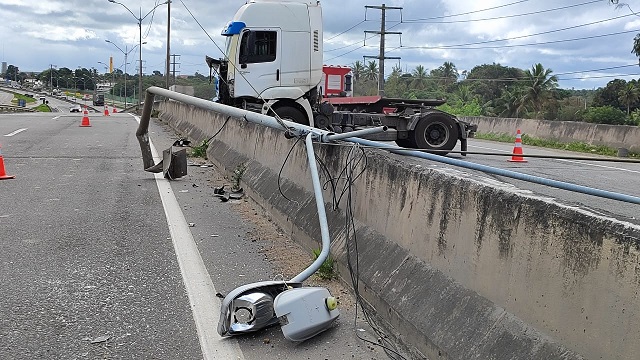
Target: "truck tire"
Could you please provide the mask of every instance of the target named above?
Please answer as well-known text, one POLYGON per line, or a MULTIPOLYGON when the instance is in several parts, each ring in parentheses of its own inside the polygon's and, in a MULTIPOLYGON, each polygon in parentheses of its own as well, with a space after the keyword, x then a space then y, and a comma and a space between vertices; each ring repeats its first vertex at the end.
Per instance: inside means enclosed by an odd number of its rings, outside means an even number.
MULTIPOLYGON (((410 139, 415 148, 430 150, 452 150, 457 143, 459 135, 458 125, 449 115, 438 112, 431 112, 426 114, 419 120, 414 130, 410 132, 410 139)), ((447 154, 438 151, 438 154, 447 154)))
POLYGON ((275 109, 275 111, 278 115, 282 119, 305 125, 309 125, 309 122, 303 112, 294 107, 286 106, 282 106, 275 109))

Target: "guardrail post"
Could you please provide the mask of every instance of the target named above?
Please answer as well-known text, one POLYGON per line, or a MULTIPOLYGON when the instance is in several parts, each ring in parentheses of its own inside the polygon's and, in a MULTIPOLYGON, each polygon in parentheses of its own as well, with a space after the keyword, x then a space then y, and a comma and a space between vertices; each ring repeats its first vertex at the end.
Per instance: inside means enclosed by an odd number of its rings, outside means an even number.
POLYGON ((146 93, 142 114, 138 128, 136 132, 136 136, 140 145, 143 159, 143 165, 145 170, 150 168, 155 165, 152 152, 151 151, 148 133, 148 129, 155 95, 147 90, 146 93))

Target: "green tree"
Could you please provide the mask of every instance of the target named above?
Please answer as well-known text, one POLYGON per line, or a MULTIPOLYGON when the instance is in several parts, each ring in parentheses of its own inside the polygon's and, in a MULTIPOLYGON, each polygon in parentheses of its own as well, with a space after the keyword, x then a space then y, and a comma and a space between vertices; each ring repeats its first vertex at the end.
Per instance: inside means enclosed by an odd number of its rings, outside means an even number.
POLYGON ((476 66, 466 73, 466 78, 460 83, 469 86, 473 93, 479 97, 481 104, 485 104, 487 108, 493 107, 496 100, 502 96, 503 91, 511 88, 517 86, 518 82, 513 80, 523 79, 524 75, 524 71, 520 69, 511 67, 507 67, 494 63, 476 66))
POLYGON ((364 79, 372 81, 377 81, 378 79, 378 64, 374 61, 369 61, 363 71, 362 76, 364 79))
POLYGON ((6 72, 3 75, 5 79, 7 79, 19 82, 19 83, 23 83, 24 79, 26 78, 26 74, 19 71, 19 68, 13 65, 8 65, 6 72))
POLYGON ((407 89, 405 82, 402 77, 403 73, 400 67, 396 65, 392 69, 392 71, 388 77, 385 82, 385 93, 387 97, 403 97, 407 89))
POLYGON ((422 90, 426 88, 427 81, 428 77, 427 71, 422 65, 418 65, 412 72, 413 80, 410 86, 414 89, 422 90))
POLYGON ((501 97, 494 102, 494 110, 497 115, 503 117, 518 117, 527 112, 527 104, 524 100, 525 94, 525 89, 521 87, 514 87, 509 89, 505 89, 502 93, 501 97))
POLYGON ((626 87, 627 81, 620 79, 615 79, 610 81, 609 81, 605 87, 597 89, 593 97, 593 106, 599 107, 604 106, 612 106, 617 108, 621 110, 625 109, 625 105, 620 102, 619 97, 620 92, 626 87))
POLYGON ((455 83, 460 75, 456 67, 451 61, 446 61, 436 69, 431 71, 431 76, 437 78, 439 83, 446 88, 451 84, 455 83))
POLYGON ((523 99, 523 104, 527 104, 531 106, 536 116, 538 116, 544 105, 552 96, 552 91, 557 87, 558 77, 550 74, 553 72, 550 68, 545 69, 539 62, 531 67, 532 68, 525 71, 525 93, 523 99))
POLYGON ((618 93, 619 97, 619 101, 626 106, 627 112, 627 116, 629 116, 631 107, 638 102, 639 94, 638 88, 634 85, 636 84, 630 82, 626 84, 626 86, 618 93))
POLYGON ((584 116, 586 122, 593 123, 607 124, 616 125, 621 125, 625 123, 626 116, 624 112, 617 108, 610 106, 604 106, 602 107, 595 107, 589 108, 586 112, 584 116))
POLYGON ((460 85, 456 90, 454 94, 460 101, 464 103, 468 103, 472 101, 472 100, 476 100, 477 98, 468 85, 460 85))
POLYGON ((365 67, 361 61, 355 61, 351 67, 353 75, 354 80, 357 81, 362 77, 362 75, 365 71, 365 67))

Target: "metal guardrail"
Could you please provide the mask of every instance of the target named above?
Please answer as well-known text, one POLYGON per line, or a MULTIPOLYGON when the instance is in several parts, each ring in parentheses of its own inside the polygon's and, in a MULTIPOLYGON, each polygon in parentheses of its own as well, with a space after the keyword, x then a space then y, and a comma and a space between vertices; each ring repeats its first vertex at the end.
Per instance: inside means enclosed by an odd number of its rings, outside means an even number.
POLYGON ((35 112, 37 111, 31 108, 18 106, 10 105, 0 105, 0 112, 6 113, 7 112, 35 112))
MULTIPOLYGON (((155 94, 204 109, 221 113, 228 116, 241 119, 283 131, 295 132, 299 137, 313 132, 315 140, 323 142, 331 142, 330 137, 336 135, 327 131, 283 120, 277 120, 273 117, 225 105, 156 87, 147 88, 142 117, 136 135, 140 143, 145 169, 152 168, 154 163, 148 141, 148 129, 152 106, 155 94)), ((640 204, 640 197, 634 196, 553 180, 512 171, 469 162, 405 148, 393 145, 367 140, 355 137, 350 137, 342 140, 382 149, 398 154, 416 157, 483 172, 575 192, 636 204, 640 204)))

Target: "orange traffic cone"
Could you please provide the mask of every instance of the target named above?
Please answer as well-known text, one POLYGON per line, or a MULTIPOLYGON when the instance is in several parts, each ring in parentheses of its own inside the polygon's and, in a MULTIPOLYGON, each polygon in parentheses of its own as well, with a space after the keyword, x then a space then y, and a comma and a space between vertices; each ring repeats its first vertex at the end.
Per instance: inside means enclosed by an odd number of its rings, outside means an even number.
POLYGON ((86 106, 84 112, 84 113, 80 127, 91 127, 88 115, 88 110, 87 112, 86 106))
POLYGON ((109 112, 108 107, 106 104, 104 107, 104 116, 108 116, 110 115, 109 112))
POLYGON ((521 132, 518 128, 517 132, 513 152, 512 158, 507 161, 514 162, 528 162, 522 157, 523 153, 521 136, 521 132))
POLYGON ((117 113, 117 110, 115 106, 113 106, 113 110, 112 113, 117 113))
POLYGON ((12 179, 15 178, 15 175, 6 175, 4 164, 3 155, 2 157, 1 147, 0 150, 0 180, 8 179, 12 179))

